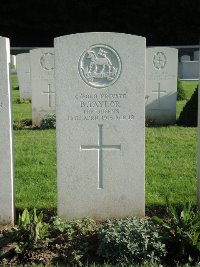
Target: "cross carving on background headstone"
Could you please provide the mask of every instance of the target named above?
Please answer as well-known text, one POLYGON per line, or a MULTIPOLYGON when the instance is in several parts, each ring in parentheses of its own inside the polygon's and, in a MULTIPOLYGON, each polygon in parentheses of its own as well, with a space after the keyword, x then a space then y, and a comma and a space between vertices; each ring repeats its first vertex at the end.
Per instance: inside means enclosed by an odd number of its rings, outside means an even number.
POLYGON ((51 91, 51 84, 48 84, 48 88, 47 92, 43 92, 43 94, 48 94, 48 106, 51 107, 52 107, 51 95, 56 93, 54 92, 56 91, 51 91))
POLYGON ((30 73, 30 69, 24 73, 26 73, 26 74, 30 75, 31 71, 30 73))
POLYGON ((161 91, 161 90, 160 86, 161 88, 160 83, 159 81, 158 86, 158 90, 152 91, 152 93, 157 93, 158 95, 158 106, 160 110, 160 105, 161 93, 166 93, 166 91, 161 91))
POLYGON ((98 152, 98 189, 102 189, 103 187, 103 150, 121 150, 121 145, 103 145, 103 125, 99 124, 98 127, 98 145, 81 145, 80 149, 83 150, 97 150, 98 152))
POLYGON ((160 55, 157 59, 158 63, 161 64, 163 62, 163 58, 161 58, 160 55))

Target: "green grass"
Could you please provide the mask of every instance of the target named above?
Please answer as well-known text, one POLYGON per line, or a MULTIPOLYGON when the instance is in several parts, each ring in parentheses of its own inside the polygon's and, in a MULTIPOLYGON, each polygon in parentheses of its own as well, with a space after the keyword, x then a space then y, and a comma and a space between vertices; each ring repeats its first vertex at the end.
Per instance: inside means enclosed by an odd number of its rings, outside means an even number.
POLYGON ((164 204, 166 196, 170 197, 173 203, 182 203, 190 199, 194 204, 196 201, 196 173, 197 129, 195 128, 186 128, 173 126, 175 127, 146 128, 146 205, 157 205, 164 204))
POLYGON ((20 131, 14 131, 14 142, 15 164, 16 190, 16 202, 17 208, 23 208, 27 207, 31 208, 35 207, 40 208, 56 208, 56 159, 55 136, 55 130, 24 130, 20 131))
MULTIPOLYGON (((173 203, 182 203, 190 198, 194 204, 196 201, 196 154, 197 128, 174 127, 146 128, 146 206, 159 205, 165 204, 165 197, 170 196, 173 203)), ((18 208, 32 207, 43 208, 56 208, 56 155, 55 130, 45 130, 43 131, 37 130, 14 131, 16 191, 16 203, 18 208)))
MULTIPOLYGON (((161 206, 165 203, 166 196, 170 197, 171 201, 176 204, 180 204, 190 199, 194 203, 196 203, 196 157, 197 135, 197 128, 186 128, 175 126, 169 127, 146 128, 146 207, 161 206)), ((15 171, 16 183, 16 207, 20 209, 36 207, 42 209, 56 209, 57 204, 56 181, 56 151, 55 130, 19 130, 14 132, 15 171)), ((14 103, 14 120, 24 118, 31 119, 31 103, 18 104, 14 103)), ((198 82, 183 82, 184 87, 188 98, 191 96, 198 82)), ((177 101, 177 117, 186 101, 177 101)), ((19 91, 13 89, 13 100, 19 99, 19 91)), ((15 76, 13 82, 17 84, 15 76)))
POLYGON ((193 93, 196 88, 198 84, 198 81, 181 81, 182 84, 185 90, 186 96, 188 100, 189 100, 189 99, 193 93))
POLYGON ((11 78, 12 88, 12 89, 16 89, 17 86, 18 88, 18 82, 17 75, 16 74, 12 74, 11 78))

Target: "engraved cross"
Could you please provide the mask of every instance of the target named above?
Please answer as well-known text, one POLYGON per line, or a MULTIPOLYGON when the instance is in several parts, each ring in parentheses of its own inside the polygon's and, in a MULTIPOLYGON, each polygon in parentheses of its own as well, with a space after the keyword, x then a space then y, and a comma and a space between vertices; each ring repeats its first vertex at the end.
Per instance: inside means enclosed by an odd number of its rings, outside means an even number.
POLYGON ((26 73, 26 74, 30 75, 30 69, 24 73, 26 73))
POLYGON ((48 88, 47 92, 43 92, 43 94, 48 94, 48 106, 51 107, 52 107, 51 95, 56 93, 54 92, 56 91, 51 91, 51 84, 48 84, 48 88))
POLYGON ((103 142, 103 125, 99 124, 98 127, 98 145, 81 145, 80 150, 97 150, 98 152, 98 189, 102 189, 103 187, 103 150, 121 150, 121 145, 104 145, 103 142))
POLYGON ((160 87, 160 83, 158 83, 158 90, 154 91, 151 92, 153 93, 157 93, 158 95, 158 105, 160 109, 160 103, 161 93, 166 93, 166 91, 161 91, 160 87))
POLYGON ((163 58, 161 58, 160 54, 159 57, 158 56, 157 60, 160 65, 163 61, 163 58))

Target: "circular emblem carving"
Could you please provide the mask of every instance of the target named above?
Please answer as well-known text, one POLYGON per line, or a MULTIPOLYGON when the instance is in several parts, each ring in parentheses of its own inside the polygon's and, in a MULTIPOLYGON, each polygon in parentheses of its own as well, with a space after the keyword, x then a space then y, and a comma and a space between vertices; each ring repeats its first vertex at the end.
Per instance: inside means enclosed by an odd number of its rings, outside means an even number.
POLYGON ((116 82, 121 72, 121 61, 119 56, 116 51, 112 48, 108 46, 104 45, 95 45, 84 51, 80 58, 78 66, 80 75, 85 82, 89 85, 96 88, 101 88, 109 86, 116 82))
POLYGON ((42 57, 40 59, 40 64, 43 69, 50 71, 54 69, 54 54, 49 52, 48 53, 44 53, 42 57))
POLYGON ((164 53, 162 52, 158 52, 154 55, 153 60, 153 64, 156 69, 160 70, 164 68, 166 64, 166 57, 164 53))

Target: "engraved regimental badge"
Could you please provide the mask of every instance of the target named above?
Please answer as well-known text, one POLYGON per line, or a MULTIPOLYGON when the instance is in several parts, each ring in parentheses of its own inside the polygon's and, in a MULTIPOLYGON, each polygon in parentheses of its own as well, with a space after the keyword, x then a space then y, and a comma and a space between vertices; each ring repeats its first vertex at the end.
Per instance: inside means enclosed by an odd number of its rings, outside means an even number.
POLYGON ((40 63, 41 67, 45 70, 50 71, 54 69, 54 54, 49 52, 48 53, 44 53, 40 59, 40 63))
POLYGON ((164 53, 162 52, 158 52, 154 55, 153 60, 153 65, 156 69, 160 70, 164 68, 166 64, 166 57, 164 53))
POLYGON ((108 46, 104 45, 95 45, 84 51, 80 58, 78 66, 80 75, 84 81, 85 82, 89 85, 96 88, 101 88, 109 86, 116 82, 120 75, 121 71, 121 61, 119 56, 116 51, 112 48, 108 46))

